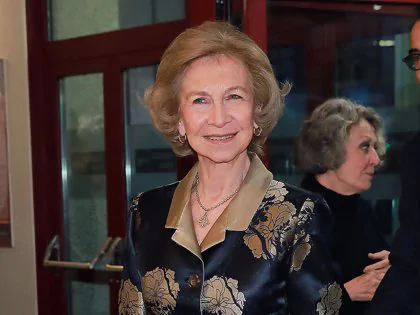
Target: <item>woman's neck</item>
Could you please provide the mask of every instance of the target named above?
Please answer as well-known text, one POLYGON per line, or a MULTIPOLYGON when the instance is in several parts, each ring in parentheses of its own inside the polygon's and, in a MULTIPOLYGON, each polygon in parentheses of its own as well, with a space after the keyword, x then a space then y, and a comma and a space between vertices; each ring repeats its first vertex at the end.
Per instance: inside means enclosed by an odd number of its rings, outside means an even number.
POLYGON ((199 182, 199 187, 198 187, 200 194, 206 199, 214 200, 222 198, 236 190, 241 184, 250 166, 250 160, 246 151, 232 161, 227 163, 215 163, 206 158, 199 158, 198 168, 199 182))
POLYGON ((315 175, 315 179, 319 182, 318 183, 330 190, 342 195, 349 196, 358 193, 353 190, 348 188, 348 186, 340 180, 340 179, 334 171, 327 171, 326 173, 320 174, 315 175))

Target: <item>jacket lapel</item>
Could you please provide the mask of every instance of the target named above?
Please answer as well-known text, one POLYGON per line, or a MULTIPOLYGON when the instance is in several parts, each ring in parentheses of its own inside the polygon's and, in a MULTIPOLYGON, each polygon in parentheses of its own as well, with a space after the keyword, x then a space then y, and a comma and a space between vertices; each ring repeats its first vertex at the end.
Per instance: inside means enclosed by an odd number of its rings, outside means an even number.
POLYGON ((273 178, 272 173, 267 170, 256 154, 251 154, 251 165, 239 190, 238 193, 228 206, 216 221, 204 239, 201 245, 201 251, 203 252, 211 247, 224 241, 226 230, 235 231, 245 231, 249 225, 264 197, 273 178))
POLYGON ((256 154, 251 154, 251 164, 247 174, 237 194, 213 225, 204 239, 200 246, 197 241, 193 224, 191 211, 189 205, 191 190, 198 168, 197 164, 192 168, 185 178, 181 180, 175 191, 166 222, 165 228, 177 229, 172 236, 172 240, 192 253, 201 259, 201 253, 225 240, 226 230, 235 231, 245 231, 248 227, 252 219, 259 207, 273 178, 272 173, 268 171, 256 154))
POLYGON ((190 192, 195 179, 196 174, 198 170, 196 164, 180 182, 175 190, 165 226, 165 228, 169 228, 176 229, 172 237, 172 240, 192 253, 201 259, 201 251, 195 234, 191 211, 189 206, 190 192))

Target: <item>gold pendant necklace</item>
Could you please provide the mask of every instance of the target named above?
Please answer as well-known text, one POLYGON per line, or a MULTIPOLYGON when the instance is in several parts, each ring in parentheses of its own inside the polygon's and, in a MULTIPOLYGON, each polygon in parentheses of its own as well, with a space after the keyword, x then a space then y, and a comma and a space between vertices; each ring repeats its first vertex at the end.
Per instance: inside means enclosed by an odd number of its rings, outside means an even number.
POLYGON ((198 220, 198 223, 201 228, 203 228, 210 224, 210 221, 209 221, 207 212, 205 212, 203 216, 198 220))
POLYGON ((239 187, 231 194, 215 205, 208 208, 205 207, 201 202, 198 190, 199 177, 198 172, 197 172, 194 185, 195 195, 198 203, 202 210, 204 210, 204 215, 200 217, 198 221, 199 227, 203 228, 210 224, 210 222, 208 216, 208 212, 222 205, 231 199, 238 193, 239 189, 239 187))

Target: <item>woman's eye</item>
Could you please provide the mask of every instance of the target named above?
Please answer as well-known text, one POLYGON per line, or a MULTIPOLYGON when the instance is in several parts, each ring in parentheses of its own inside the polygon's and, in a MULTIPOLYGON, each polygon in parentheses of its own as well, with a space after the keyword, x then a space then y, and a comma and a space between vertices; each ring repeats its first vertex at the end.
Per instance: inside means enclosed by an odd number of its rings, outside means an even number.
POLYGON ((366 144, 361 144, 360 148, 364 151, 368 151, 370 147, 370 144, 364 143, 366 144))
POLYGON ((238 100, 242 99, 243 98, 239 95, 235 94, 230 94, 227 98, 227 99, 238 100))
POLYGON ((206 100, 203 98, 197 98, 193 100, 193 103, 196 104, 205 104, 206 100))

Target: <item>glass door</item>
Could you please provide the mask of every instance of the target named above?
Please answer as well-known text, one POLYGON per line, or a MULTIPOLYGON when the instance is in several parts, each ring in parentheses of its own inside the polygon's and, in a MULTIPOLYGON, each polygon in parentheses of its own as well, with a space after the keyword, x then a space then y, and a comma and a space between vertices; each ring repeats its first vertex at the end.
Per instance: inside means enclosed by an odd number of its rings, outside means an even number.
MULTIPOLYGON (((106 193, 107 179, 105 168, 105 137, 104 128, 103 73, 98 73, 62 77, 59 82, 60 92, 62 167, 63 215, 63 252, 67 253, 67 259, 72 262, 91 262, 100 255, 104 248, 108 235, 108 214, 106 193)), ((70 314, 108 314, 109 304, 109 287, 105 284, 89 283, 69 279, 67 284, 69 301, 68 306, 70 314)), ((88 268, 96 268, 95 264, 88 268)))

